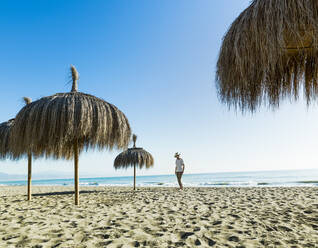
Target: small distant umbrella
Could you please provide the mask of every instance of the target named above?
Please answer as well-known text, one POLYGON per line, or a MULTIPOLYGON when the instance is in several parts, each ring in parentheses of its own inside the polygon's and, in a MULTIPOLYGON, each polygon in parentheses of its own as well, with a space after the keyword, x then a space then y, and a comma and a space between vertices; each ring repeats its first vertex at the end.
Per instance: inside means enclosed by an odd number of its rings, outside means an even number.
POLYGON ((217 64, 217 87, 221 101, 240 109, 253 111, 263 103, 267 103, 270 107, 278 107, 280 101, 286 97, 299 98, 299 89, 303 88, 305 97, 308 104, 318 96, 318 0, 253 0, 249 7, 242 12, 232 24, 224 38, 217 64))
POLYGON ((115 169, 134 167, 134 191, 136 188, 136 165, 137 167, 138 165, 141 170, 143 167, 149 168, 153 166, 154 162, 154 160, 151 154, 143 149, 144 148, 140 148, 136 147, 136 142, 137 136, 133 134, 133 141, 134 143, 133 147, 121 153, 115 158, 114 165, 115 169))
MULTIPOLYGON (((13 125, 16 119, 12 119, 7 122, 0 124, 0 158, 5 159, 3 158, 12 157, 12 150, 10 147, 10 133, 13 125)), ((31 200, 31 183, 32 163, 32 156, 30 152, 27 152, 28 160, 28 200, 31 200)), ((23 99, 26 105, 30 104, 32 101, 29 97, 24 97, 23 99)))
POLYGON ((101 99, 91 95, 79 92, 77 87, 78 73, 74 66, 71 66, 72 83, 72 91, 68 93, 58 93, 52 96, 44 97, 24 107, 17 115, 11 133, 10 140, 13 144, 13 155, 17 156, 30 150, 34 156, 41 156, 70 159, 74 158, 75 190, 75 204, 79 205, 79 192, 78 161, 79 153, 85 148, 87 149, 96 147, 100 149, 106 148, 110 149, 114 148, 126 148, 129 142, 131 134, 130 126, 126 117, 117 107, 101 99))

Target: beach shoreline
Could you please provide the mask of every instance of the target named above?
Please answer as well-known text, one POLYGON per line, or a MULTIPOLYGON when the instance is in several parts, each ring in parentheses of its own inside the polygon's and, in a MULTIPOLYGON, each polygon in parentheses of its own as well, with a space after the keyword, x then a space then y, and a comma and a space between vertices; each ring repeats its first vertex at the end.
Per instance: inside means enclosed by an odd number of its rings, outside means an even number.
MULTIPOLYGON (((318 169, 313 169, 311 170, 294 170, 257 172, 258 171, 243 172, 204 173, 198 174, 185 173, 182 178, 182 182, 185 187, 300 187, 304 186, 309 187, 318 187, 318 169)), ((123 176, 119 177, 79 177, 79 186, 108 186, 124 186, 128 187, 133 186, 133 176, 123 176)), ((178 185, 175 174, 171 174, 169 175, 147 175, 145 176, 137 175, 136 180, 137 187, 177 187, 178 185)), ((38 179, 33 176, 32 185, 36 186, 69 186, 73 187, 74 183, 74 178, 54 179, 38 179)), ((0 185, 14 186, 18 185, 23 186, 27 184, 26 180, 27 176, 18 180, 5 180, 0 180, 0 185)))
POLYGON ((185 188, 184 192, 172 187, 143 187, 134 192, 131 187, 80 187, 80 206, 74 206, 73 186, 33 186, 32 191, 33 197, 31 202, 26 201, 26 187, 20 186, 0 186, 0 247, 317 247, 318 241, 318 192, 316 187, 263 187, 185 188))

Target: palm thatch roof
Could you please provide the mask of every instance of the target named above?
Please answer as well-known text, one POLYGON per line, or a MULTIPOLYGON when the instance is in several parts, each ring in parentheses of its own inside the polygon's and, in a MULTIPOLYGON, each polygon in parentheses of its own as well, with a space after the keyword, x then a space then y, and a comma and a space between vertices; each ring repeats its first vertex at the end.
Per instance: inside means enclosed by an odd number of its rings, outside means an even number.
MULTIPOLYGON (((14 123, 15 119, 13 118, 6 122, 1 123, 0 126, 0 159, 4 159, 12 156, 12 153, 10 147, 9 148, 10 142, 10 135, 11 129, 14 123)), ((23 97, 25 104, 30 104, 32 101, 32 99, 27 97, 23 97)))
POLYGON ((143 149, 144 148, 139 148, 135 145, 137 137, 136 135, 133 135, 134 146, 125 151, 121 153, 115 158, 114 163, 114 168, 117 169, 123 168, 127 169, 128 167, 132 167, 137 166, 141 169, 144 167, 149 168, 153 166, 154 162, 154 160, 151 154, 143 149))
POLYGON ((14 122, 14 119, 12 119, 8 121, 0 124, 0 159, 4 159, 10 156, 9 138, 10 134, 11 128, 14 122))
POLYGON ((130 126, 127 118, 117 107, 97 97, 77 91, 77 82, 79 78, 75 67, 71 66, 71 72, 73 83, 71 92, 67 93, 58 93, 54 95, 42 98, 27 105, 17 114, 10 139, 13 149, 13 155, 17 156, 30 150, 34 156, 41 156, 70 159, 74 158, 74 141, 78 142, 78 148, 80 153, 84 148, 97 148, 101 149, 124 148, 128 146, 131 134, 130 126))
POLYGON ((217 64, 217 86, 220 100, 225 103, 236 108, 253 111, 263 103, 274 108, 278 106, 280 101, 286 97, 297 99, 302 88, 308 104, 317 98, 318 94, 318 0, 254 0, 247 9, 242 12, 233 23, 224 37, 217 64))

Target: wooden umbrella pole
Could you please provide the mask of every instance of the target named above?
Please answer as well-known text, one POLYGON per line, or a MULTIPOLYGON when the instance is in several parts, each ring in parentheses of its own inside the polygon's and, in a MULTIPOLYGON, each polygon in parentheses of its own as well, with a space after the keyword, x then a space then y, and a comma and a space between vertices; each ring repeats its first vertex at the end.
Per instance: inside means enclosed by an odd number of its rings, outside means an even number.
POLYGON ((31 183, 32 167, 32 155, 29 151, 28 156, 28 188, 27 186, 28 192, 27 192, 28 194, 28 201, 32 200, 31 199, 31 183))
POLYGON ((75 172, 74 176, 75 194, 75 205, 79 205, 79 181, 78 164, 78 157, 79 153, 78 148, 78 140, 74 141, 74 174, 75 172))
POLYGON ((134 190, 136 190, 136 166, 134 163, 134 190))

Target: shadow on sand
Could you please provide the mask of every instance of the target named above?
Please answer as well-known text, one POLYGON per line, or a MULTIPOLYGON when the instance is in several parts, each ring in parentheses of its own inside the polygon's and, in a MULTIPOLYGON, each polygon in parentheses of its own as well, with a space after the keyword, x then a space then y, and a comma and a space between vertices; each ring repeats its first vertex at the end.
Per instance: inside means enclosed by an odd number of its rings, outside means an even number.
MULTIPOLYGON (((61 192, 55 192, 39 193, 35 193, 31 195, 35 197, 46 196, 63 195, 73 195, 74 193, 74 191, 65 191, 61 192)), ((85 194, 98 193, 102 191, 80 191, 79 194, 85 194)))

